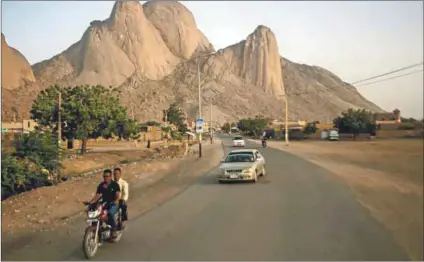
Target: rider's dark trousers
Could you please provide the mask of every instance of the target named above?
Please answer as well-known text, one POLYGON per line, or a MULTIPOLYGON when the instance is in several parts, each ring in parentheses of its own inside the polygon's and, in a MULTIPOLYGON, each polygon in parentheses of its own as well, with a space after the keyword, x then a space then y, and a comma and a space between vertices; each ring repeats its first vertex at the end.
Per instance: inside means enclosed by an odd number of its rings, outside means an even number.
POLYGON ((120 200, 120 205, 122 212, 122 221, 126 221, 128 220, 127 209, 127 204, 124 204, 122 200, 120 200))

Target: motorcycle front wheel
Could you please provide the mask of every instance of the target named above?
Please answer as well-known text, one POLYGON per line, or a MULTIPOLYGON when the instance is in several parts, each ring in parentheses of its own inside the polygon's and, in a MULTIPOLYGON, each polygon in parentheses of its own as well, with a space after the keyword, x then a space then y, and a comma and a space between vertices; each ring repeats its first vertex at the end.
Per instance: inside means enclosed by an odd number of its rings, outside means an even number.
POLYGON ((86 231, 86 232, 83 239, 83 251, 86 258, 89 259, 93 258, 96 254, 98 250, 99 245, 98 244, 98 237, 96 242, 95 231, 86 231))

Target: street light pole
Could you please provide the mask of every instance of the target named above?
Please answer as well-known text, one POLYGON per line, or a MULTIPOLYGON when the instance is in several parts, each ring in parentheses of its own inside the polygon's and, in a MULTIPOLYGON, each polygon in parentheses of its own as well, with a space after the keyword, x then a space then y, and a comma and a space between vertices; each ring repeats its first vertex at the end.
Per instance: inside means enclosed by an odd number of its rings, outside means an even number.
POLYGON ((287 95, 285 92, 284 96, 285 108, 285 145, 287 146, 289 145, 289 141, 288 126, 288 102, 287 95))
MULTIPOLYGON (((199 119, 200 119, 202 114, 201 113, 201 96, 200 79, 200 68, 199 59, 197 62, 198 84, 198 101, 199 113, 198 111, 199 119)), ((202 156, 202 132, 199 132, 199 158, 203 157, 202 156)), ((202 127, 203 129, 203 126, 202 127)))
POLYGON ((210 105, 210 126, 209 124, 210 128, 210 143, 213 144, 213 135, 212 120, 212 100, 211 98, 210 105))

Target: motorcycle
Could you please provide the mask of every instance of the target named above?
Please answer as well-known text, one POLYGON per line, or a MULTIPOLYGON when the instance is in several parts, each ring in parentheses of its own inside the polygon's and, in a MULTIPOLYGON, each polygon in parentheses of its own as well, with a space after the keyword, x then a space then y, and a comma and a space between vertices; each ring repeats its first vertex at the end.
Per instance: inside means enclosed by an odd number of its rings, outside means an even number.
POLYGON ((266 140, 262 140, 262 144, 263 148, 266 148, 267 146, 266 140))
POLYGON ((115 238, 112 235, 111 226, 107 224, 108 218, 108 211, 105 209, 106 203, 101 204, 97 202, 98 203, 91 204, 87 202, 83 202, 84 205, 88 206, 87 213, 87 227, 84 235, 82 248, 85 256, 88 260, 95 256, 97 252, 99 247, 106 241, 114 243, 119 242, 122 237, 123 231, 121 228, 122 222, 121 209, 119 208, 114 218, 117 223, 118 227, 115 238))

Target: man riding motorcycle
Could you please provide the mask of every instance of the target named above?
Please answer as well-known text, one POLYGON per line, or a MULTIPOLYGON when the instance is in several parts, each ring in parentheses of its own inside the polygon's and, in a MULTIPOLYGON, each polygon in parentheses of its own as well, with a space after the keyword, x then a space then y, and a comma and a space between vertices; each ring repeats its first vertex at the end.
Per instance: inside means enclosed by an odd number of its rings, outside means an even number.
POLYGON ((265 136, 263 136, 261 140, 262 142, 262 146, 265 147, 266 145, 266 141, 267 137, 265 136))
POLYGON ((108 223, 111 227, 112 236, 116 236, 116 230, 117 226, 114 217, 117 212, 119 208, 120 192, 120 188, 119 184, 112 179, 112 171, 109 169, 105 169, 103 175, 104 181, 99 184, 97 188, 96 193, 92 200, 87 203, 91 204, 95 203, 102 199, 102 203, 107 202, 106 208, 108 209, 108 223))
POLYGON ((119 183, 121 195, 120 196, 119 205, 122 211, 122 224, 120 225, 121 229, 124 229, 124 221, 128 221, 127 208, 127 203, 129 195, 129 188, 128 184, 121 176, 122 173, 120 168, 116 167, 118 168, 114 168, 114 172, 113 173, 115 182, 119 183))

